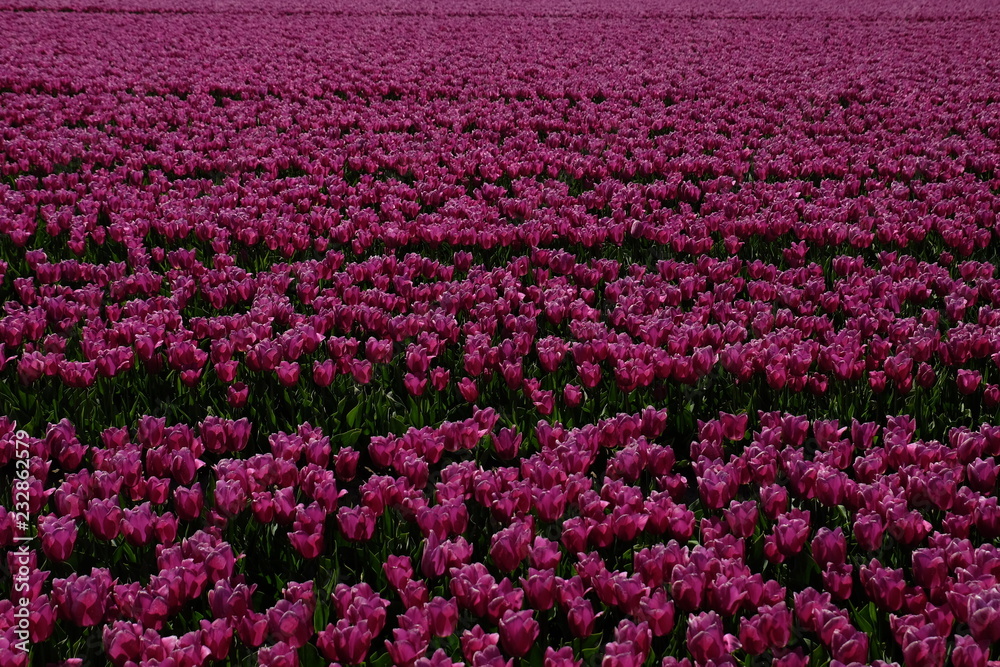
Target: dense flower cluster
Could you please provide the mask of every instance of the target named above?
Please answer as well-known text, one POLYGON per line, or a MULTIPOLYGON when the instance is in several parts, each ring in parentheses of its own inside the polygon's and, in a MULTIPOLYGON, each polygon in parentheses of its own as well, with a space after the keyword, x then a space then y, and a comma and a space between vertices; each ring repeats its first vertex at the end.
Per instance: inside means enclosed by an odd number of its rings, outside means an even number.
POLYGON ((1000 163, 994 4, 968 1, 922 7, 900 2, 627 2, 433 0, 404 5, 298 0, 278 8, 267 2, 0 0, 0 552, 18 584, 0 581, 0 664, 76 666, 100 654, 115 667, 230 665, 608 665, 991 665, 1000 641, 998 461, 1000 454, 1000 163), (28 477, 8 493, 20 460, 28 477), (33 653, 20 651, 25 617, 33 653))
MULTIPOLYGON (((520 82, 504 80, 474 88, 410 57, 387 77, 332 67, 266 86, 235 82, 272 56, 281 39, 241 63, 246 72, 218 72, 231 61, 200 50, 157 77, 133 80, 131 71, 167 55, 126 48, 122 72, 81 76, 98 65, 60 60, 77 73, 72 83, 21 64, 2 77, 5 146, 0 166, 0 229, 7 245, 1 366, 12 366, 24 385, 49 377, 71 387, 90 387, 98 378, 176 370, 188 386, 210 375, 231 386, 230 401, 239 404, 256 374, 270 374, 285 386, 311 381, 324 387, 340 374, 367 383, 372 366, 406 358, 405 389, 413 395, 455 384, 474 396, 480 376, 500 375, 548 415, 554 397, 535 386, 540 374, 562 373, 573 389, 603 387, 612 379, 625 391, 671 380, 693 383, 719 366, 738 382, 762 375, 770 386, 824 393, 833 381, 866 381, 874 392, 932 385, 942 370, 958 389, 996 405, 1000 391, 982 378, 998 351, 998 284, 992 259, 998 211, 996 129, 972 68, 955 75, 948 90, 910 99, 882 80, 836 85, 843 69, 816 66, 808 97, 792 86, 746 90, 740 77, 688 81, 649 72, 614 90, 598 75, 558 87, 542 75, 574 56, 575 46, 520 82), (635 256, 652 243, 655 259, 635 256)), ((65 20, 17 15, 10 54, 44 47, 32 24, 65 20)), ((229 42, 229 29, 216 23, 174 18, 183 33, 229 42)), ((304 45, 331 37, 312 28, 295 39, 304 45)), ((905 62, 887 65, 898 77, 914 76, 905 62)), ((750 41, 746 47, 768 57, 764 44, 750 41)), ((470 62, 469 77, 485 75, 470 62)), ((400 46, 364 41, 367 48, 400 46)))
MULTIPOLYGON (((1000 427, 952 430, 946 443, 913 439, 916 425, 909 416, 849 425, 777 413, 759 414, 760 430, 748 431, 748 416, 724 414, 701 424, 689 469, 679 469, 674 448, 656 443, 667 425, 667 412, 650 408, 574 429, 541 420, 532 433, 533 454, 502 452, 511 436, 493 409, 477 410, 469 419, 372 439, 365 456, 373 472, 359 478, 359 450, 331 448, 330 438, 309 424, 268 437, 268 453, 242 457, 251 435, 248 422, 209 418, 194 428, 144 416, 133 429, 108 428, 97 446, 82 446, 69 422, 50 425, 43 437, 31 438, 32 500, 43 557, 31 559, 32 641, 46 642, 60 625, 99 626, 111 664, 158 664, 169 654, 176 665, 207 665, 243 648, 257 651, 262 664, 294 664, 297 650, 311 644, 326 660, 358 665, 381 646, 398 665, 453 664, 445 640, 460 633, 462 653, 472 665, 501 665, 530 653, 543 629, 547 638, 565 627, 570 637, 588 638, 599 625, 613 627, 615 640, 602 647, 605 663, 638 665, 680 633, 695 664, 728 664, 734 656, 770 654, 778 665, 807 665, 806 646, 823 646, 837 664, 868 663, 873 626, 847 612, 862 600, 887 616, 907 666, 927 659, 941 665, 951 644, 954 664, 983 665, 997 633, 996 547, 987 541, 1000 536, 1000 513, 996 492, 1000 427), (288 581, 277 599, 254 597, 257 583, 236 571, 239 555, 229 540, 264 531, 307 560, 330 558, 325 542, 376 543, 393 539, 383 529, 399 521, 420 535, 419 557, 392 554, 379 561, 379 590, 367 582, 288 581), (52 573, 77 552, 94 553, 105 543, 126 544, 156 559, 148 581, 134 581, 125 562, 57 578, 52 573), (483 466, 491 450, 518 465, 483 466), (785 563, 816 564, 806 576, 778 566, 785 563), (471 514, 494 528, 489 536, 469 527, 471 514), (315 631, 317 608, 329 622, 315 631), (700 502, 699 520, 687 503, 700 502), (186 622, 195 609, 204 619, 186 622)), ((11 546, 19 533, 11 513, 0 510, 0 544, 11 546)), ((571 646, 545 648, 545 664, 577 664, 571 646)), ((15 609, 8 600, 1 604, 8 643, 14 643, 15 609)), ((0 441, 9 453, 15 424, 4 419, 0 441)), ((5 664, 29 664, 5 648, 5 664)), ((664 666, 689 662, 667 656, 664 666)))

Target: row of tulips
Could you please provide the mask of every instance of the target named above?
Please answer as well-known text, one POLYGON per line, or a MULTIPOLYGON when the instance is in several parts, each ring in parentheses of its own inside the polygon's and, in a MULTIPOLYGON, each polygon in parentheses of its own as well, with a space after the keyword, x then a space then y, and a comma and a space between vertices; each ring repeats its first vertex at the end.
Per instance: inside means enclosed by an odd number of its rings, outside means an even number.
POLYGON ((316 15, 397 16, 406 19, 424 16, 446 17, 458 15, 487 16, 491 18, 565 18, 569 16, 631 18, 695 18, 702 19, 733 18, 742 19, 759 17, 809 19, 913 19, 928 20, 986 18, 993 15, 994 3, 968 0, 958 0, 945 6, 914 7, 898 0, 833 1, 825 0, 801 7, 783 0, 756 0, 735 6, 721 0, 652 2, 648 0, 628 0, 610 8, 590 0, 549 0, 544 3, 516 0, 500 8, 474 0, 420 1, 404 6, 389 7, 369 1, 347 3, 336 0, 296 0, 277 6, 265 0, 239 1, 221 0, 208 5, 180 0, 6 0, 0 6, 0 10, 25 12, 48 11, 118 14, 186 15, 191 14, 267 14, 270 18, 302 13, 316 15))
MULTIPOLYGON (((42 437, 29 438, 31 529, 21 531, 12 512, 0 509, 0 538, 13 570, 17 537, 31 537, 39 548, 29 558, 28 593, 11 591, 3 605, 4 664, 28 664, 28 657, 15 652, 18 598, 27 599, 35 651, 50 657, 98 632, 114 665, 203 665, 252 651, 267 665, 384 660, 400 665, 451 664, 454 658, 485 666, 534 655, 548 664, 575 664, 600 649, 605 664, 639 665, 656 653, 665 663, 725 664, 766 654, 777 665, 801 665, 828 657, 838 664, 865 663, 870 657, 898 655, 906 665, 933 664, 984 665, 1000 634, 1000 590, 996 586, 1000 524, 997 490, 1000 427, 954 428, 944 442, 914 440, 915 422, 907 417, 841 426, 835 421, 760 412, 751 431, 749 415, 723 414, 699 425, 699 439, 682 447, 663 438, 669 415, 653 408, 574 429, 541 420, 530 435, 499 427, 496 411, 476 408, 468 419, 373 438, 361 450, 332 446, 328 435, 308 424, 259 439, 249 423, 210 417, 194 427, 144 416, 133 429, 108 428, 98 443, 82 444, 68 421, 50 425, 42 437), (291 578, 304 570, 316 576, 299 584, 291 578)), ((6 420, 0 442, 12 443, 15 424, 6 420)))
MULTIPOLYGON (((137 250, 132 257, 147 267, 131 274, 124 263, 104 266, 69 260, 52 263, 42 249, 24 253, 29 277, 12 277, 14 295, 0 320, 0 372, 13 381, 4 391, 9 403, 34 411, 37 396, 90 388, 105 396, 132 382, 143 382, 151 392, 172 391, 175 378, 194 396, 221 396, 220 408, 232 416, 262 399, 249 396, 253 387, 274 386, 315 395, 350 394, 367 385, 412 397, 418 405, 490 402, 521 403, 542 416, 596 406, 609 390, 642 401, 663 400, 679 387, 698 387, 717 381, 739 387, 844 398, 841 409, 870 409, 854 395, 899 401, 897 409, 920 411, 919 397, 962 403, 993 414, 1000 402, 996 365, 1000 362, 1000 285, 991 262, 927 263, 899 253, 879 253, 873 262, 839 254, 826 270, 816 263, 785 269, 757 260, 701 258, 694 262, 663 258, 650 265, 581 258, 563 250, 535 249, 493 269, 474 263, 470 252, 456 252, 449 265, 415 253, 382 255, 350 263, 342 252, 326 251, 322 260, 285 264, 254 274, 236 267, 233 256, 215 255, 211 269, 190 252, 176 249, 157 259, 137 250)), ((733 394, 725 409, 739 408, 739 395, 733 394)), ((46 415, 27 412, 21 419, 45 420, 46 415)))
MULTIPOLYGON (((43 52, 65 38, 62 21, 83 32, 101 17, 12 15, 9 50, 19 57, 0 77, 5 103, 0 111, 5 148, 0 157, 0 231, 19 248, 38 236, 56 238, 64 255, 124 255, 137 245, 197 243, 223 252, 267 249, 291 259, 343 243, 359 254, 388 247, 465 246, 479 250, 500 246, 575 244, 592 248, 633 237, 694 255, 774 239, 853 249, 921 247, 927 238, 960 254, 988 253, 997 212, 997 132, 983 54, 971 54, 933 94, 923 94, 920 74, 932 68, 954 34, 937 26, 885 40, 882 26, 805 24, 792 75, 780 67, 786 54, 755 34, 733 49, 723 24, 689 24, 666 36, 614 21, 613 30, 642 37, 618 51, 589 34, 553 41, 550 28, 534 23, 518 28, 531 41, 510 58, 525 71, 512 80, 460 54, 470 39, 486 52, 503 53, 508 45, 486 21, 458 20, 466 34, 449 40, 432 39, 434 54, 412 54, 399 32, 432 33, 439 18, 394 21, 357 18, 370 32, 342 23, 315 25, 306 17, 286 16, 286 33, 252 41, 264 19, 245 16, 231 26, 205 17, 135 18, 116 27, 116 71, 105 68, 110 45, 49 63, 43 52), (815 61, 807 54, 831 36, 854 48, 882 38, 878 73, 846 60, 815 61), (168 43, 149 44, 134 37, 163 24, 197 42, 218 44, 218 50, 173 53, 168 43), (605 73, 566 68, 583 57, 604 61, 605 73), (346 41, 362 54, 332 50, 330 40, 346 41), (651 57, 654 62, 637 77, 630 64, 651 57), (435 59, 454 62, 454 72, 430 66, 435 59), (396 59, 392 67, 381 66, 380 50, 396 59), (722 55, 707 61, 702 47, 722 55), (760 75, 749 90, 742 80, 760 75)), ((965 45, 989 38, 989 25, 980 23, 963 36, 965 45)))

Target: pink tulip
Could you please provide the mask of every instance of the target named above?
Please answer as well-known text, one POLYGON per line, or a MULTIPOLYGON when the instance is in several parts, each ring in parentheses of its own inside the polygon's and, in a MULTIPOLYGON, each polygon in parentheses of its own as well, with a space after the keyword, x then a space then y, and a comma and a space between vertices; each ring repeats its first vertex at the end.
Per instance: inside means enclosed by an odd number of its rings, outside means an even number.
POLYGON ((498 456, 504 460, 510 460, 517 456, 517 453, 522 441, 522 435, 511 429, 501 429, 497 434, 492 435, 493 444, 498 456))
POLYGON ((982 379, 981 372, 961 369, 957 373, 957 381, 959 392, 964 395, 969 395, 975 392, 979 386, 982 379))
POLYGON ((50 515, 41 519, 39 523, 39 531, 43 551, 48 559, 56 561, 66 561, 72 553, 77 536, 77 527, 72 517, 57 517, 50 515))
POLYGON ((704 663, 710 660, 716 661, 723 657, 727 651, 721 620, 715 612, 708 612, 697 615, 691 615, 688 620, 687 639, 688 649, 696 662, 704 663))
POLYGON ((531 609, 522 611, 507 611, 499 622, 499 632, 501 644, 506 653, 515 657, 522 657, 528 654, 539 634, 539 624, 535 621, 531 609))
POLYGON ((581 638, 588 637, 594 633, 595 621, 602 613, 595 614, 593 607, 590 601, 583 598, 577 598, 568 605, 567 614, 567 620, 572 634, 575 637, 581 638))

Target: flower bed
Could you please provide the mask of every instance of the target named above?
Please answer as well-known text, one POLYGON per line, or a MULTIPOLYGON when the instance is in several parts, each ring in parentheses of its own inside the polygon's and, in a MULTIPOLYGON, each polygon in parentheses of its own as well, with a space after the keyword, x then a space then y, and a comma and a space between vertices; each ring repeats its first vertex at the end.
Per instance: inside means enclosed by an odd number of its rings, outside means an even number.
POLYGON ((625 2, 608 11, 582 0, 494 6, 470 0, 388 7, 303 1, 293 5, 106 2, 84 6, 56 1, 0 3, 0 558, 0 662, 4 665, 454 665, 562 664, 989 665, 1000 639, 998 464, 1000 441, 1000 279, 997 275, 1000 186, 993 19, 988 4, 912 10, 900 3, 745 5, 625 2))

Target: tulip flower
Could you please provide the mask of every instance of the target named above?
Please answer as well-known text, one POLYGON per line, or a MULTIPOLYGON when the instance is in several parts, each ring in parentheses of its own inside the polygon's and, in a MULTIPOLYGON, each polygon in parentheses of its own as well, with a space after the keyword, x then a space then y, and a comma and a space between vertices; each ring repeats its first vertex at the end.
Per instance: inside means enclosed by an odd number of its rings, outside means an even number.
POLYGON ((294 648, 285 642, 280 641, 272 646, 261 647, 258 652, 258 664, 262 667, 298 667, 299 663, 298 654, 294 648))
POLYGON ((955 645, 951 654, 951 658, 952 664, 956 667, 984 667, 987 663, 989 653, 987 648, 978 643, 971 636, 955 636, 955 645))
POLYGON ((982 378, 981 372, 963 369, 959 369, 957 377, 958 390, 962 395, 969 395, 974 393, 979 386, 982 378))
POLYGON ((510 429, 500 429, 499 433, 492 436, 493 444, 498 456, 504 460, 511 460, 516 456, 522 441, 522 435, 510 429))
POLYGON ((500 643, 506 653, 515 657, 523 657, 528 654, 539 634, 539 624, 535 621, 531 610, 517 611, 510 610, 505 613, 499 624, 500 643))
POLYGON ((239 408, 246 405, 249 393, 248 387, 243 382, 236 382, 227 388, 227 398, 229 405, 235 408, 239 408))
POLYGON ((727 653, 726 644, 721 620, 715 612, 708 612, 697 615, 691 614, 688 619, 687 640, 688 649, 696 662, 704 663, 710 660, 717 661, 727 653))
POLYGON ((72 553, 78 532, 75 522, 72 517, 57 517, 50 515, 39 520, 39 531, 43 551, 47 558, 56 561, 66 561, 72 553))
POLYGON ((593 607, 590 601, 583 598, 576 598, 567 605, 567 620, 571 631, 574 637, 582 638, 587 637, 593 634, 596 620, 603 612, 595 614, 593 607))

